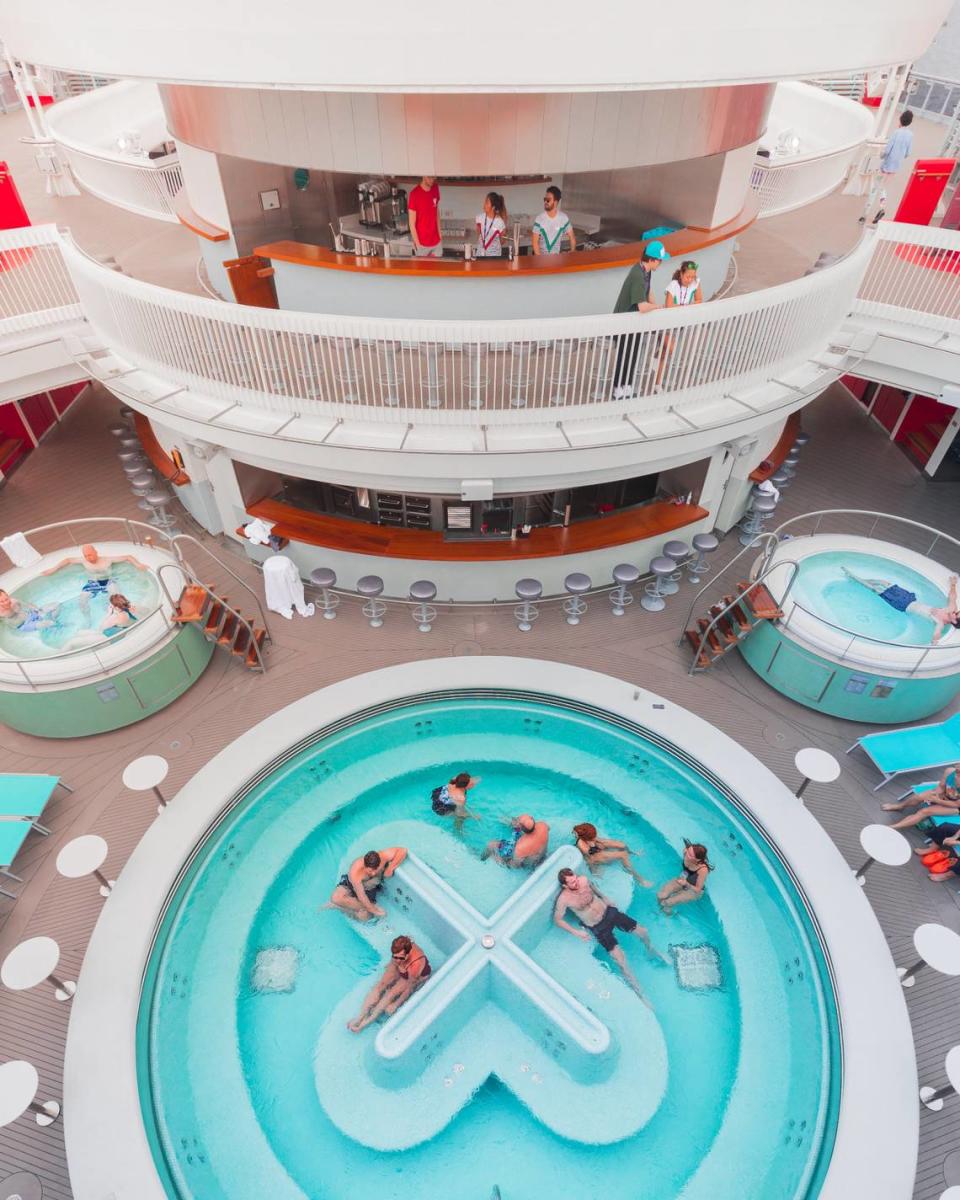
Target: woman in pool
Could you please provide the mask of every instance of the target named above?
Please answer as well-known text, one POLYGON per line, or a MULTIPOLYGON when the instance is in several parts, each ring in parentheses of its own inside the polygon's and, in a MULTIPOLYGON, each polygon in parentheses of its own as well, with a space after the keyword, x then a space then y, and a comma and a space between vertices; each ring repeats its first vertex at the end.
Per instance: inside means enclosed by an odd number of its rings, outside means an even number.
POLYGON ((709 861, 706 847, 698 843, 686 843, 682 858, 682 875, 667 882, 658 893, 658 902, 665 915, 672 916, 676 905, 689 903, 697 900, 703 895, 709 873, 713 868, 709 861))
POLYGON ((575 842, 592 874, 599 874, 599 868, 608 863, 617 862, 643 887, 653 887, 652 881, 646 879, 634 869, 630 861, 630 855, 641 853, 637 851, 631 851, 624 842, 599 837, 596 827, 590 823, 584 822, 573 827, 575 842))
POLYGON ((109 605, 105 619, 101 626, 101 631, 108 637, 114 636, 122 630, 137 621, 137 617, 129 600, 120 593, 115 593, 109 596, 109 605))
POLYGON ((958 606, 957 588, 958 576, 950 575, 946 606, 932 606, 918 601, 916 594, 886 580, 870 579, 859 577, 844 566, 842 569, 847 577, 871 590, 889 605, 898 611, 921 615, 934 622, 935 627, 930 644, 938 643, 946 627, 960 628, 960 606, 958 606))
POLYGON ((960 786, 958 786, 960 763, 945 771, 936 789, 925 793, 911 793, 901 802, 883 804, 884 811, 900 812, 908 807, 917 806, 917 812, 894 823, 892 828, 899 829, 913 827, 933 816, 957 816, 960 820, 960 786))
POLYGON ((456 834, 462 835, 465 819, 479 820, 480 818, 466 809, 466 793, 480 782, 480 777, 473 777, 466 771, 459 773, 447 783, 433 790, 431 797, 432 810, 439 816, 453 815, 456 834))
POLYGON ((41 608, 31 603, 25 604, 0 588, 0 619, 13 626, 17 633, 32 633, 54 626, 59 604, 49 605, 41 608))

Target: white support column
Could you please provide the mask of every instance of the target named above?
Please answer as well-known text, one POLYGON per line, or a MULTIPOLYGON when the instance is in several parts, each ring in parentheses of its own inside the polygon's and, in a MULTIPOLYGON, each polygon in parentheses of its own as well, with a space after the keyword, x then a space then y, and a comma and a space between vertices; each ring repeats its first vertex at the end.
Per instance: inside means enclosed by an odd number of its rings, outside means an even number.
POLYGON ((62 197, 80 195, 79 190, 74 183, 68 169, 61 162, 51 140, 32 74, 22 62, 13 58, 5 47, 4 56, 14 82, 18 97, 25 111, 31 131, 31 138, 22 140, 36 144, 37 150, 35 157, 38 167, 44 176, 47 194, 62 197), (43 162, 50 169, 45 169, 43 162))

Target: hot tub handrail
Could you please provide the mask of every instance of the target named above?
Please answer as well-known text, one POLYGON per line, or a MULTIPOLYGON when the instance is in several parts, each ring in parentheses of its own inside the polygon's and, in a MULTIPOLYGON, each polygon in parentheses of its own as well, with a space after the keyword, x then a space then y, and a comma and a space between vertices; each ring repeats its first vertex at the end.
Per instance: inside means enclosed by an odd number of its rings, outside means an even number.
POLYGON ((202 582, 183 559, 179 559, 177 563, 163 563, 158 566, 156 573, 162 589, 172 607, 176 609, 176 603, 171 596, 163 579, 163 570, 175 570, 190 583, 200 587, 220 605, 247 633, 246 647, 253 649, 261 672, 265 673, 266 667, 254 629, 250 622, 222 596, 213 591, 202 582))
POLYGON ((711 576, 695 594, 689 606, 686 618, 681 626, 681 633, 676 646, 682 645, 685 637, 685 630, 690 627, 690 622, 694 612, 698 608, 700 599, 707 590, 715 588, 718 580, 741 558, 749 552, 759 550, 764 563, 768 562, 778 543, 778 539, 773 531, 766 531, 758 534, 751 542, 736 553, 721 569, 711 576))
POLYGON ((960 551, 960 540, 927 524, 894 514, 879 512, 875 510, 841 509, 816 510, 792 517, 773 530, 770 535, 782 541, 783 531, 794 524, 813 518, 817 518, 814 534, 818 533, 824 517, 834 515, 866 516, 875 518, 868 537, 872 537, 879 522, 884 519, 925 531, 934 535, 931 544, 926 553, 930 554, 940 539, 948 540, 960 551))
MULTIPOLYGON (((186 541, 202 550, 207 554, 242 588, 249 594, 256 606, 268 641, 273 641, 263 605, 256 591, 237 574, 228 565, 197 538, 190 534, 180 533, 169 539, 171 545, 180 563, 199 585, 203 586, 199 578, 184 557, 180 549, 180 542, 186 541)), ((217 596, 218 600, 223 604, 222 598, 217 596)))

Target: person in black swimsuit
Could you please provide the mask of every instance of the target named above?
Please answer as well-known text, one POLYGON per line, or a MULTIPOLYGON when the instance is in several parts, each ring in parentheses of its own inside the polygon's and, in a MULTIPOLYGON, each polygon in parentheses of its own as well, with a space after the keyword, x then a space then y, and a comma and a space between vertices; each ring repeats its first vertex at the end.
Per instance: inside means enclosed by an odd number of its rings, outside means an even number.
POLYGON ((704 845, 697 843, 686 843, 682 859, 683 873, 678 877, 667 882, 658 893, 658 902, 665 915, 671 916, 676 905, 689 903, 698 900, 703 894, 709 872, 713 869, 708 860, 708 852, 704 845))
POLYGON ((347 1023, 347 1028, 356 1034, 384 1014, 391 1016, 431 976, 432 969, 424 951, 406 935, 401 935, 393 939, 391 946, 391 960, 380 978, 364 999, 359 1015, 347 1023))
POLYGON ((341 876, 325 908, 336 908, 356 920, 365 921, 385 915, 385 910, 374 902, 386 878, 390 877, 407 856, 407 850, 402 847, 392 847, 379 851, 370 850, 352 863, 347 873, 341 876))
POLYGON ((635 870, 630 861, 631 854, 638 855, 639 851, 631 851, 625 842, 599 837, 596 828, 593 824, 584 822, 572 827, 576 844, 592 874, 599 874, 599 868, 608 863, 617 862, 643 887, 653 887, 652 881, 648 880, 635 870))
POLYGON ((431 806, 434 813, 440 816, 453 815, 455 831, 459 836, 463 836, 463 828, 466 819, 480 820, 477 815, 467 810, 466 806, 467 792, 481 781, 478 777, 472 777, 469 772, 464 771, 459 773, 445 784, 435 788, 431 794, 431 806))

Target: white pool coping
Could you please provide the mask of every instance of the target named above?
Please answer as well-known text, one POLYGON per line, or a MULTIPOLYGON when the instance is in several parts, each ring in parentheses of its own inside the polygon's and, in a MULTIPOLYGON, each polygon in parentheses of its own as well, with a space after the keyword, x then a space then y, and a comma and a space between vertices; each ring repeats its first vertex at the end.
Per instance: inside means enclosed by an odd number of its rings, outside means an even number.
MULTIPOLYGON (((788 593, 782 604, 783 616, 777 627, 781 635, 837 663, 866 667, 882 675, 903 676, 938 676, 960 673, 960 631, 946 631, 940 643, 929 651, 908 648, 891 643, 877 643, 842 632, 803 607, 788 593)), ((815 534, 787 539, 778 546, 771 560, 775 569, 765 580, 773 595, 780 598, 789 578, 787 566, 775 567, 787 559, 802 560, 825 552, 841 550, 869 554, 901 564, 925 578, 946 596, 952 572, 934 560, 899 545, 867 537, 842 534, 815 534)))
MULTIPOLYGON (((142 974, 149 956, 157 917, 186 858, 230 796, 286 749, 323 727, 377 704, 446 690, 501 689, 532 691, 590 705, 627 720, 684 750, 736 794, 780 849, 814 909, 832 962, 843 1038, 843 1081, 834 1151, 818 1200, 848 1200, 852 1196, 870 1196, 872 1200, 911 1200, 919 1136, 919 1108, 914 1044, 905 1000, 884 935, 850 868, 817 820, 767 768, 732 739, 696 715, 630 683, 577 667, 529 659, 492 656, 411 662, 360 675, 318 691, 273 714, 215 756, 182 789, 145 834, 121 872, 90 939, 72 1006, 65 1056, 63 1123, 74 1200, 169 1200, 155 1169, 141 1114, 136 1071, 136 1030, 142 974)), ((706 1194, 686 1189, 683 1200, 706 1200, 706 1194)))
MULTIPOLYGON (((180 629, 169 621, 174 606, 167 600, 160 582, 156 579, 160 599, 159 609, 139 621, 130 632, 118 638, 104 638, 90 647, 63 657, 56 656, 22 659, 29 678, 29 684, 11 655, 0 648, 0 689, 7 691, 35 691, 60 690, 107 678, 144 660, 177 635, 180 629)), ((162 564, 176 565, 176 560, 169 552, 150 546, 121 541, 97 541, 96 546, 105 557, 133 556, 154 574, 162 564)), ((0 588, 13 593, 65 558, 79 555, 79 547, 71 545, 42 556, 39 561, 27 567, 14 568, 0 575, 0 588)), ((164 581, 171 595, 177 597, 186 580, 182 572, 172 570, 164 573, 164 581)))

